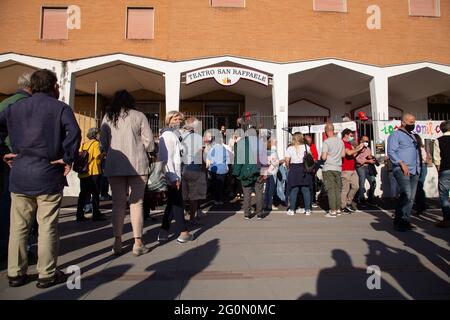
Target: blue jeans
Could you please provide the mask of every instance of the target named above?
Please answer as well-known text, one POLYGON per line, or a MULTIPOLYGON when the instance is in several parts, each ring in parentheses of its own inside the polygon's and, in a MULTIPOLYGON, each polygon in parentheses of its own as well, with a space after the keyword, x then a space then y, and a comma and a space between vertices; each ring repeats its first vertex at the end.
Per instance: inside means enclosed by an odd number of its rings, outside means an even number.
POLYGON ((289 202, 290 210, 295 211, 296 207, 297 198, 299 190, 301 190, 304 200, 305 210, 311 211, 311 194, 310 187, 308 186, 298 186, 292 188, 289 195, 289 202))
POLYGON ((370 185, 368 197, 369 201, 373 200, 374 198, 374 194, 376 186, 376 177, 374 176, 369 175, 369 170, 367 166, 362 166, 358 168, 357 167, 357 172, 359 179, 359 183, 358 200, 362 200, 363 199, 366 192, 365 185, 366 178, 370 185))
POLYGON ((422 168, 421 173, 419 177, 418 183, 415 200, 416 206, 416 210, 419 212, 424 211, 427 209, 426 202, 426 195, 424 189, 424 184, 426 177, 428 169, 427 164, 422 164, 422 168))
POLYGON ((276 176, 272 175, 269 175, 266 181, 266 185, 264 201, 264 207, 271 210, 273 202, 273 198, 276 188, 276 176))
POLYGON ((419 175, 415 175, 405 176, 402 171, 400 167, 393 169, 394 176, 398 184, 400 191, 400 196, 399 203, 396 209, 394 222, 395 224, 408 223, 410 222, 411 215, 411 211, 413 206, 418 183, 419 175))
POLYGON ((444 221, 445 220, 450 220, 450 203, 449 199, 450 183, 450 170, 446 170, 439 173, 439 192, 440 204, 442 208, 444 221))

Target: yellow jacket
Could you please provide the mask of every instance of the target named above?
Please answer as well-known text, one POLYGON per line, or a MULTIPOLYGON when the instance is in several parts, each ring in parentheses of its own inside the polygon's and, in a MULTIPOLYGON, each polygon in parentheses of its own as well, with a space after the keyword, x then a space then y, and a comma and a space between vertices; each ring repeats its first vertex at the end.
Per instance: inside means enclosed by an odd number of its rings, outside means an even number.
POLYGON ((100 145, 99 141, 95 140, 90 140, 90 141, 83 143, 80 147, 80 152, 83 151, 87 150, 89 155, 89 160, 88 171, 87 173, 79 174, 79 178, 85 178, 87 177, 101 174, 101 166, 102 154, 100 150, 100 145))

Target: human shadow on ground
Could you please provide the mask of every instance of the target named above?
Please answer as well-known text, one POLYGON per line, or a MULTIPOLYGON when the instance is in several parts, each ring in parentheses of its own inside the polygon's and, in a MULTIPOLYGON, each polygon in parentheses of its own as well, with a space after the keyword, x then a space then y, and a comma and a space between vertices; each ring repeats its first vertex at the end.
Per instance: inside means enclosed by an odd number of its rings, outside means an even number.
MULTIPOLYGON (((417 226, 418 230, 413 230, 405 232, 400 232, 393 229, 393 220, 390 215, 383 212, 365 212, 375 217, 376 221, 370 224, 375 230, 388 233, 402 242, 405 246, 414 250, 427 259, 449 277, 450 277, 450 268, 448 262, 450 259, 450 250, 439 245, 430 240, 426 235, 430 228, 434 227, 433 222, 427 221, 422 218, 412 217, 412 221, 413 225, 417 226)), ((432 233, 440 233, 441 238, 448 239, 450 238, 450 232, 445 237, 445 233, 436 230, 432 233)))
MULTIPOLYGON (((42 293, 35 295, 27 300, 55 300, 53 299, 62 300, 73 300, 80 299, 102 285, 115 281, 122 277, 132 268, 132 264, 122 264, 105 269, 85 277, 81 273, 80 285, 81 289, 74 289, 70 290, 66 284, 64 283, 52 288, 46 289, 42 293)), ((69 279, 69 283, 75 284, 75 279, 69 279)))
MULTIPOLYGON (((352 299, 362 299, 381 298, 378 290, 369 290, 367 284, 369 275, 366 269, 354 267, 350 256, 346 251, 339 249, 332 250, 332 257, 335 262, 334 267, 322 269, 319 273, 316 284, 316 294, 307 293, 300 296, 298 300, 307 300, 352 299)), ((398 291, 381 278, 380 281, 384 297, 398 298, 402 298, 398 291)))
POLYGON ((205 269, 214 259, 219 251, 219 239, 214 239, 199 246, 191 249, 179 256, 174 258, 165 260, 149 266, 145 269, 150 275, 135 285, 132 286, 119 294, 115 299, 158 299, 171 300, 178 299, 180 295, 191 280, 205 269))

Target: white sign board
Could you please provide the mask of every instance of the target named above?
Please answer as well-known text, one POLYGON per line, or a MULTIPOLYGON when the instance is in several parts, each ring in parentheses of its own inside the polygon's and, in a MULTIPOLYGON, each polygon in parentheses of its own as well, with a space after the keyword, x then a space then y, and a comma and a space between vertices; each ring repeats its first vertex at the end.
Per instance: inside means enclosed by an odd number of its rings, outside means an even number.
POLYGON ((298 127, 293 127, 292 130, 292 134, 299 132, 303 134, 306 134, 310 133, 309 128, 308 126, 302 126, 298 127))
MULTIPOLYGON (((356 122, 352 121, 349 122, 337 123, 333 123, 335 129, 335 133, 341 133, 343 130, 348 128, 349 129, 356 132, 357 128, 356 122)), ((323 133, 325 130, 325 125, 313 125, 312 127, 311 125, 310 132, 313 133, 323 133)))
POLYGON ((214 67, 201 69, 186 73, 186 84, 190 84, 194 82, 206 79, 213 78, 220 84, 224 86, 231 86, 237 83, 241 78, 259 83, 268 87, 269 83, 269 75, 253 70, 243 68, 235 67, 225 67, 214 67))

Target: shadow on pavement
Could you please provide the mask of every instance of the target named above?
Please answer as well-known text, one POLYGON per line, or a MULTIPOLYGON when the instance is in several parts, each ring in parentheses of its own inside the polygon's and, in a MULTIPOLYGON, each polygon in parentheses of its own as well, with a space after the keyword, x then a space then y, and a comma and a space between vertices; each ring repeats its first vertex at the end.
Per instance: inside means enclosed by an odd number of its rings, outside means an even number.
POLYGON ((157 263, 146 268, 146 272, 153 272, 150 276, 119 294, 115 299, 158 299, 171 300, 178 299, 184 288, 194 276, 201 272, 208 266, 218 253, 219 249, 219 239, 214 239, 198 247, 189 250, 177 257, 157 263), (174 264, 177 265, 176 271, 172 271, 174 264))

